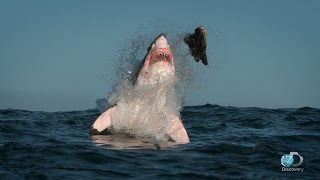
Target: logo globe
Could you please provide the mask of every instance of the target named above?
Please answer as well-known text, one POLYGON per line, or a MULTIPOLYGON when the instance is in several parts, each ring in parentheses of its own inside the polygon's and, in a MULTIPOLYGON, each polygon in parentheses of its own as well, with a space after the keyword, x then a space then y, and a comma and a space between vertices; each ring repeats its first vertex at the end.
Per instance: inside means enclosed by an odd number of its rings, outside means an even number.
POLYGON ((281 165, 285 167, 291 167, 294 161, 293 156, 294 155, 288 154, 284 154, 281 158, 281 165))
POLYGON ((281 165, 285 167, 296 167, 300 166, 303 162, 303 157, 298 154, 298 152, 290 152, 290 154, 284 154, 281 158, 281 165), (294 155, 299 157, 299 162, 294 164, 294 159, 293 157, 294 155))

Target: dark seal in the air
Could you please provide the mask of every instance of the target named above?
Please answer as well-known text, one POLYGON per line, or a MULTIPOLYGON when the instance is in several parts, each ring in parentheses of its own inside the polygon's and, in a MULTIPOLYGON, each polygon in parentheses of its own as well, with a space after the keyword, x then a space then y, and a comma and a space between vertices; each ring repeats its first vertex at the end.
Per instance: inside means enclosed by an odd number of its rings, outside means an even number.
POLYGON ((186 34, 188 35, 184 38, 184 42, 189 46, 189 49, 191 54, 194 58, 196 62, 199 62, 201 60, 204 65, 206 65, 208 64, 206 52, 206 32, 204 28, 204 27, 201 26, 196 28, 194 34, 186 34))

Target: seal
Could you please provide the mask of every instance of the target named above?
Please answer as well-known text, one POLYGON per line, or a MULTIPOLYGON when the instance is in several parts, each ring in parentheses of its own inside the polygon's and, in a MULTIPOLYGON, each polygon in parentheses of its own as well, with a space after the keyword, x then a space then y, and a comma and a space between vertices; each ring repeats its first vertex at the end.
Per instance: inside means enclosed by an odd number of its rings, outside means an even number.
POLYGON ((192 34, 186 34, 188 35, 184 38, 184 42, 188 45, 190 53, 194 58, 196 62, 199 62, 201 60, 204 65, 208 65, 208 62, 206 52, 206 45, 207 47, 206 40, 206 32, 204 27, 201 26, 196 28, 194 33, 192 34))

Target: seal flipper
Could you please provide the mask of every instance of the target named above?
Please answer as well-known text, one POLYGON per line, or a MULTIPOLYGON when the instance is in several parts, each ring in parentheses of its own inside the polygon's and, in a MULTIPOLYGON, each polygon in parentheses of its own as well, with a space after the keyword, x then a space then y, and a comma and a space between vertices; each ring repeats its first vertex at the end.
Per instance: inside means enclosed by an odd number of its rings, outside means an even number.
POLYGON ((184 42, 188 45, 190 53, 194 58, 197 63, 198 61, 199 63, 200 59, 197 54, 197 48, 195 40, 195 35, 193 34, 186 34, 188 35, 184 38, 184 42))
POLYGON ((202 58, 202 62, 204 65, 208 65, 208 62, 206 53, 203 53, 200 57, 201 60, 202 58))

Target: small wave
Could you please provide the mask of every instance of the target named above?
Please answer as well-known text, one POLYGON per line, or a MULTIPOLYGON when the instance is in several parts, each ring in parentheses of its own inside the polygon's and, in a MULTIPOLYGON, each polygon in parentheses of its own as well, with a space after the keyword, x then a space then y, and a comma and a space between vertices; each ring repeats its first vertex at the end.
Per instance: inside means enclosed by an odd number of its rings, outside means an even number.
POLYGON ((320 170, 318 166, 319 157, 314 153, 320 150, 319 117, 319 109, 312 108, 296 109, 282 109, 242 108, 207 105, 205 106, 187 106, 182 111, 182 117, 190 138, 190 144, 180 145, 163 144, 159 141, 148 139, 125 138, 120 136, 103 136, 94 140, 87 134, 93 121, 99 114, 98 110, 75 111, 65 112, 45 112, 17 110, 0 110, 0 149, 3 178, 35 178, 40 177, 57 179, 101 177, 116 177, 121 178, 126 177, 142 179, 146 177, 159 177, 188 178, 193 177, 210 178, 221 177, 226 179, 239 178, 250 179, 268 177, 283 177, 280 161, 281 155, 296 151, 304 157, 303 166, 307 173, 295 174, 297 178, 306 179, 316 177, 320 170), (115 146, 120 148, 111 148, 115 146))

